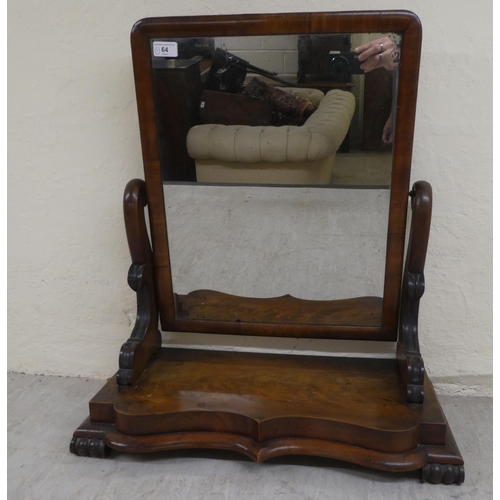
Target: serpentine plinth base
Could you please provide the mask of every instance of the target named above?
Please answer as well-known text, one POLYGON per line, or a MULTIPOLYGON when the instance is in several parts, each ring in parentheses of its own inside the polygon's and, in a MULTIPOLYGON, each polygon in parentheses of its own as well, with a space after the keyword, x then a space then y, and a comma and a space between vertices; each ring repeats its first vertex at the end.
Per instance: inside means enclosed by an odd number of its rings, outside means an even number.
POLYGON ((400 380, 396 360, 322 357, 163 348, 132 387, 118 387, 115 377, 109 380, 90 402, 90 415, 75 432, 70 447, 71 452, 81 456, 106 457, 112 449, 132 453, 153 452, 187 448, 209 448, 241 452, 258 463, 282 455, 309 455, 332 458, 386 471, 401 472, 422 469, 422 480, 434 483, 460 483, 464 481, 463 461, 430 382, 425 376, 425 402, 408 406, 400 380))

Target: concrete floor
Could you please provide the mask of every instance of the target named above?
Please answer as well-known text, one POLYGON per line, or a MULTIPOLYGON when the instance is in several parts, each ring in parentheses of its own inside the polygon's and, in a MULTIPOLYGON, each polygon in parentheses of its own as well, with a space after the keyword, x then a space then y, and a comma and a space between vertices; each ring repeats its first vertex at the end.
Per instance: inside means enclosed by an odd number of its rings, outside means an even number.
POLYGON ((106 460, 78 457, 69 453, 68 447, 73 432, 88 414, 87 402, 101 387, 104 381, 79 378, 37 376, 8 373, 8 496, 9 500, 76 499, 204 499, 208 500, 327 499, 349 500, 432 499, 492 499, 492 399, 483 397, 448 396, 439 398, 465 460, 465 483, 460 486, 420 484, 419 473, 388 474, 330 460, 295 457, 257 464, 239 455, 210 451, 188 451, 139 455, 120 454, 115 452, 106 460))

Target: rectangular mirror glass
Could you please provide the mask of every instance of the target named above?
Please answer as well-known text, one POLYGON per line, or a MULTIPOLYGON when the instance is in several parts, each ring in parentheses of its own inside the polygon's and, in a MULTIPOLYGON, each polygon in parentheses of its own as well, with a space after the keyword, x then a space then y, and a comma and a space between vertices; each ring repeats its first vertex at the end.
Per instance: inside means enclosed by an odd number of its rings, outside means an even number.
MULTIPOLYGON (((259 306, 258 320, 304 322, 299 300, 323 302, 317 307, 332 307, 331 300, 345 308, 352 301, 361 301, 366 314, 343 320, 344 324, 380 326, 383 296, 391 177, 393 132, 395 128, 398 73, 394 58, 401 40, 396 33, 359 33, 355 34, 277 35, 229 37, 153 38, 151 42, 153 84, 159 155, 163 182, 173 286, 178 318, 211 320, 253 321, 252 312, 241 318, 230 310, 240 310, 239 298, 275 298, 274 304, 269 302, 267 319, 259 306), (365 72, 354 48, 375 46, 379 58, 385 42, 391 64, 365 72), (275 310, 289 311, 280 315, 275 310)), ((321 323, 336 322, 323 311, 321 323)))
POLYGON ((398 73, 391 62, 365 73, 355 49, 376 40, 387 40, 385 50, 376 48, 385 59, 391 59, 398 49, 401 37, 394 33, 360 33, 352 34, 282 35, 151 39, 153 84, 160 164, 163 180, 168 183, 253 184, 335 187, 356 186, 381 188, 390 186, 393 135, 396 117, 394 102, 396 95, 398 73))
MULTIPOLYGON (((208 308, 209 299, 205 292, 189 293, 195 290, 210 290, 241 297, 264 298, 291 296, 299 299, 321 301, 343 300, 363 297, 379 314, 370 317, 373 327, 379 322, 383 294, 389 198, 389 190, 352 188, 322 189, 306 187, 233 186, 221 185, 180 185, 164 184, 168 225, 173 283, 178 302, 177 314, 181 317, 196 319, 214 319, 227 311, 220 303, 208 308), (192 312, 193 303, 204 303, 208 306, 199 312, 192 312)), ((271 309, 267 321, 302 321, 294 314, 301 309, 297 303, 297 308, 285 318, 271 309)), ((366 324, 367 318, 358 314, 350 324, 366 324)), ((233 316, 232 321, 243 319, 233 316)), ((254 319, 247 316, 246 321, 254 319)))

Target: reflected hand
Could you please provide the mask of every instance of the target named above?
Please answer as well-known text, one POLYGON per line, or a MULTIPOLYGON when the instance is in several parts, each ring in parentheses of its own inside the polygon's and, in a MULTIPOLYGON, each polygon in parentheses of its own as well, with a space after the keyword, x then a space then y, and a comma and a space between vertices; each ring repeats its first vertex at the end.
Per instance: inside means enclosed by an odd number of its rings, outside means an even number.
POLYGON ((389 144, 393 142, 393 138, 394 134, 392 128, 392 114, 391 114, 388 119, 383 129, 382 140, 385 144, 389 144))
POLYGON ((396 67, 396 57, 394 44, 388 37, 382 37, 355 48, 353 51, 360 55, 358 57, 359 61, 363 62, 360 67, 366 73, 376 68, 383 67, 391 72, 396 67))

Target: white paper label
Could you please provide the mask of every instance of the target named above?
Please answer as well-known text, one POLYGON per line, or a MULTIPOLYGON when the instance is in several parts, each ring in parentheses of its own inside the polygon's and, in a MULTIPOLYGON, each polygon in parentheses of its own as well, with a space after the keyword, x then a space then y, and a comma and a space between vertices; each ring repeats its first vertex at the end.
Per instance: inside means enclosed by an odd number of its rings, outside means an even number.
POLYGON ((154 41, 153 44, 153 53, 155 57, 178 57, 178 46, 177 42, 172 42, 154 41))

